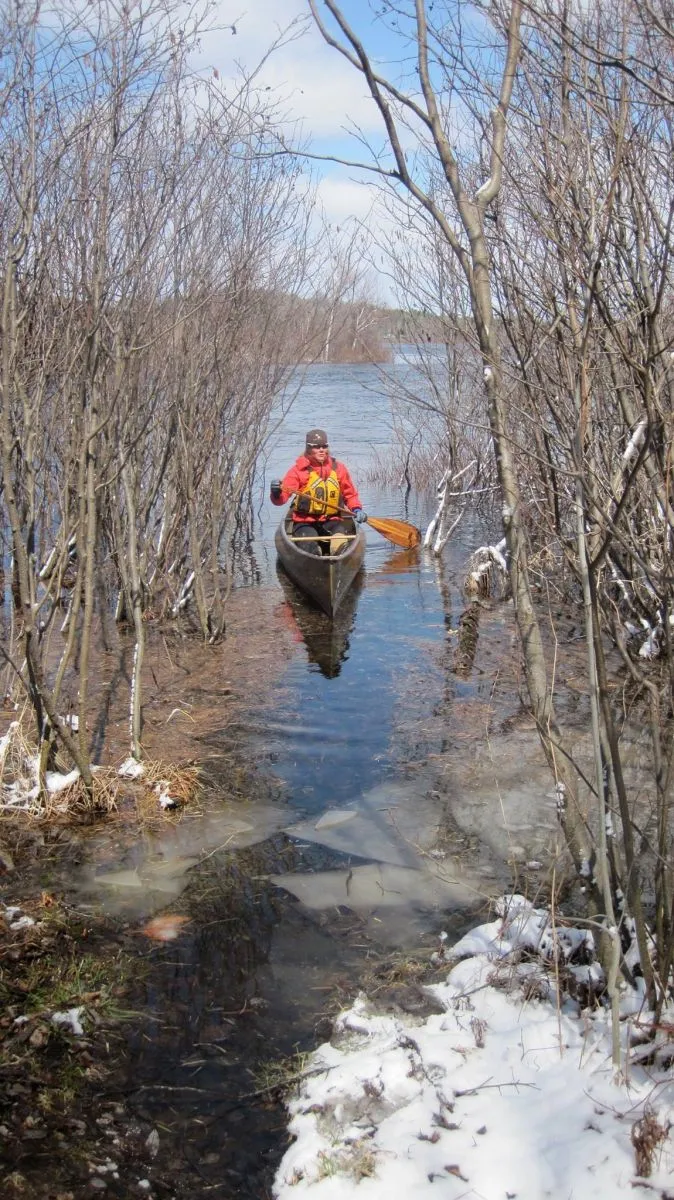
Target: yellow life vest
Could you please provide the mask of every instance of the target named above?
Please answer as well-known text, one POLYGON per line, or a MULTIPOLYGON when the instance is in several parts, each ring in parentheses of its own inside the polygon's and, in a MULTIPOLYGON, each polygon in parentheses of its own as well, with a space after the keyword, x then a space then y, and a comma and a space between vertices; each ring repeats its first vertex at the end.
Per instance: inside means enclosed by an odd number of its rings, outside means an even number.
POLYGON ((310 472, 307 482, 301 492, 302 495, 308 495, 310 500, 309 516, 323 518, 336 516, 339 512, 341 493, 339 482, 334 467, 327 478, 323 478, 315 469, 310 472))

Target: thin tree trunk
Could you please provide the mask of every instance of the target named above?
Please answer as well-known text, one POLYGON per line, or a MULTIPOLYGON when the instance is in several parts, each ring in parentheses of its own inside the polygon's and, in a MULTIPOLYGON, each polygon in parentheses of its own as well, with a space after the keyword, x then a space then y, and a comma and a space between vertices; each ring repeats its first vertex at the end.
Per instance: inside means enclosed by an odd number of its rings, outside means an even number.
POLYGON ((142 755, 141 739, 142 725, 142 674, 145 646, 145 633, 143 620, 142 587, 138 561, 136 526, 137 515, 133 490, 131 485, 129 467, 125 466, 122 470, 122 478, 126 502, 128 526, 127 560, 130 589, 130 602, 136 642, 131 686, 130 723, 131 750, 134 758, 140 762, 142 755))

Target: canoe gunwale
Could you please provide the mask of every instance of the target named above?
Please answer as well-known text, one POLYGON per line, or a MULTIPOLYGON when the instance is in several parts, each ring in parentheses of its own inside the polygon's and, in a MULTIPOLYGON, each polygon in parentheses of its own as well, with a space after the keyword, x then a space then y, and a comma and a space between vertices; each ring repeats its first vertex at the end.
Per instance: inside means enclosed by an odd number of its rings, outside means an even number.
POLYGON ((277 528, 275 542, 279 560, 285 571, 302 592, 306 595, 330 617, 334 615, 362 565, 366 543, 365 534, 355 521, 350 521, 352 532, 347 533, 350 542, 340 555, 317 555, 301 548, 301 539, 296 540, 291 537, 292 519, 290 515, 286 515, 277 528))

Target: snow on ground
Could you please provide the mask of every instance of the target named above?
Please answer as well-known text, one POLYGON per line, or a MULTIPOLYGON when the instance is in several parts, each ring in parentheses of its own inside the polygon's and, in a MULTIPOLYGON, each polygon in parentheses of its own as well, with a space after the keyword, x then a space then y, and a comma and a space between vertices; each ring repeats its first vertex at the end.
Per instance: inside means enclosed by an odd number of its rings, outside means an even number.
POLYGON ((293 1143, 283 1158, 273 1187, 276 1200, 346 1200, 396 1200, 400 1198, 456 1200, 611 1200, 640 1194, 674 1198, 674 1143, 667 1129, 674 1118, 674 1082, 668 1060, 674 1057, 674 1024, 660 1025, 658 1065, 645 1066, 645 1046, 634 1046, 646 1022, 637 994, 622 996, 623 1071, 617 1078, 612 1064, 609 1015, 605 1009, 583 1009, 568 998, 557 1006, 555 951, 560 970, 582 984, 597 978, 590 936, 581 930, 551 930, 548 914, 515 895, 501 900, 499 919, 474 930, 447 954, 454 965, 444 983, 428 987, 429 1014, 381 1013, 363 996, 337 1019, 333 1040, 314 1052, 298 1095, 289 1102, 293 1143))

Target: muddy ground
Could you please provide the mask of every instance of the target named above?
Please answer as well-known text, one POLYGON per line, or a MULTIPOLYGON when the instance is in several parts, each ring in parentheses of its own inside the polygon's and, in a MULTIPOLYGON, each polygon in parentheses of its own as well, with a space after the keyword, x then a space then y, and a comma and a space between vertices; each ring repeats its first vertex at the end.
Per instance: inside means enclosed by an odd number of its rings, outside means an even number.
MULTIPOLYGON (((43 820, 5 814, 0 821, 0 1079, 0 1192, 8 1197, 150 1196, 200 1195, 246 1194, 239 1186, 248 1171, 242 1155, 237 1155, 238 1182, 212 1183, 222 1172, 222 1153, 211 1146, 203 1155, 176 1142, 171 1133, 170 1085, 166 1087, 163 1121, 143 1103, 136 1077, 147 1045, 161 1061, 163 1041, 175 1039, 177 1014, 182 1013, 187 1034, 192 1023, 188 1000, 178 994, 196 974, 201 946, 190 939, 162 941, 122 918, 85 911, 69 893, 68 874, 86 856, 94 865, 105 862, 113 842, 119 855, 154 828, 184 819, 182 812, 161 812, 154 796, 132 782, 120 782, 115 811, 104 820, 106 836, 100 839, 101 820, 86 814, 57 814, 43 820), (54 1024, 53 1013, 75 1011, 76 1033, 71 1023, 54 1024), (187 955, 179 969, 166 966, 182 953, 187 955), (169 968, 177 977, 172 991, 164 977, 169 968)), ((244 756, 210 762, 204 740, 212 729, 237 721, 247 693, 282 670, 291 651, 271 607, 254 609, 233 599, 230 632, 222 646, 207 649, 177 629, 151 631, 145 686, 143 746, 148 760, 199 765, 201 786, 191 799, 197 807, 258 790, 261 785, 244 756)), ((118 766, 128 753, 126 701, 132 645, 113 630, 105 630, 93 679, 91 734, 99 763, 118 766)), ((217 982, 219 1013, 205 1033, 222 1058, 221 1034, 245 1024, 247 1037, 255 1040, 255 1009, 248 1006, 241 963, 232 957, 221 964, 217 982)), ((259 904, 234 858, 229 870, 228 922, 246 926, 248 944, 263 953, 264 933, 252 928, 259 904)), ((258 1109, 274 1113, 261 1124, 282 1127, 283 1113, 245 1065, 231 1090, 242 1096, 260 1090, 258 1109)), ((240 1109, 233 1100, 222 1129, 235 1127, 240 1109)), ((16 714, 6 711, 2 732, 16 714)), ((180 913, 189 924, 196 914, 180 913)), ((207 987, 198 999, 203 1009, 207 987)))

